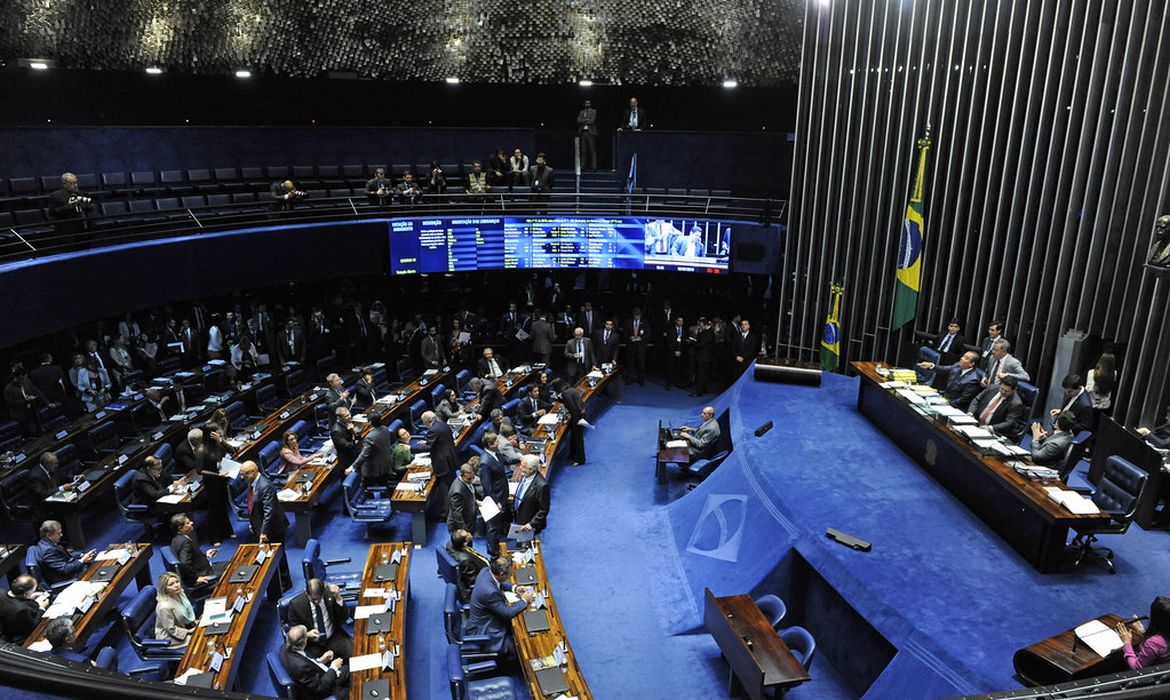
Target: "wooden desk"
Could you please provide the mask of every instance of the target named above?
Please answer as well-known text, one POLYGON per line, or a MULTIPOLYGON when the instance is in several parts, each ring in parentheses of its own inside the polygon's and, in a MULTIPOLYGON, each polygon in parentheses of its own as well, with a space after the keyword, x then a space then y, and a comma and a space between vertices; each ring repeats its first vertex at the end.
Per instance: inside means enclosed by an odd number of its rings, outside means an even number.
POLYGON ((23 562, 26 546, 22 544, 0 544, 0 575, 5 575, 8 579, 10 584, 19 574, 23 562))
POLYGON ((290 489, 297 484, 302 475, 307 475, 312 479, 307 493, 303 487, 298 488, 300 495, 294 500, 281 500, 284 511, 294 513, 294 540, 298 547, 304 547, 311 535, 311 513, 318 503, 321 496, 336 472, 337 463, 335 455, 329 464, 308 464, 290 473, 286 483, 290 489))
POLYGON ((810 677, 764 616, 750 596, 744 595, 716 597, 708 587, 705 592, 704 623, 729 665, 729 693, 734 696, 739 687, 753 700, 761 700, 766 692, 776 688, 783 689, 808 681, 810 677))
MULTIPOLYGON (((1026 685, 1033 686, 1056 684, 1126 670, 1124 661, 1119 651, 1102 658, 1086 644, 1077 640, 1073 628, 1017 651, 1012 660, 1017 674, 1026 685)), ((1121 616, 1111 613, 1095 618, 1111 629, 1125 620, 1121 616)))
POLYGON ((992 456, 982 455, 961 436, 942 423, 921 415, 894 393, 878 385, 887 380, 876 373, 876 364, 871 362, 852 362, 852 366, 861 374, 858 401, 858 410, 1011 545, 1041 573, 1058 571, 1070 529, 1108 522, 1107 514, 1075 515, 1048 497, 1043 482, 1030 480, 1014 471, 1008 463, 992 456))
MULTIPOLYGON (((386 583, 376 581, 374 575, 376 569, 381 563, 383 555, 389 559, 395 550, 403 552, 393 587, 402 594, 391 617, 391 630, 385 636, 387 648, 392 648, 393 644, 398 644, 399 651, 393 671, 373 669, 351 674, 350 687, 350 699, 360 700, 362 696, 362 687, 365 682, 380 678, 389 679, 390 699, 407 699, 405 666, 406 660, 405 629, 406 606, 410 596, 409 583, 409 571, 411 552, 411 542, 374 544, 370 547, 362 579, 362 590, 391 587, 386 583)), ((379 634, 366 634, 366 620, 354 620, 353 655, 357 656, 385 651, 379 647, 379 634)), ((383 597, 363 597, 358 599, 358 605, 373 605, 385 602, 383 597)))
MULTIPOLYGON (((535 438, 547 440, 543 454, 542 475, 548 478, 551 464, 557 452, 568 429, 567 421, 560 421, 551 430, 546 426, 538 425, 531 435, 535 438)), ((621 367, 615 363, 611 372, 606 374, 591 387, 587 378, 583 377, 572 386, 581 393, 582 402, 587 405, 589 401, 618 375, 621 367)), ((565 406, 562 402, 556 402, 548 413, 555 413, 565 406)))
POLYGON ((662 484, 666 482, 666 465, 672 463, 680 466, 690 464, 690 452, 688 447, 667 447, 661 436, 663 428, 661 420, 659 420, 656 438, 657 450, 655 474, 657 483, 662 484))
POLYGON ((1110 417, 1102 415, 1094 435, 1094 450, 1089 472, 1089 481, 1094 484, 1098 483, 1103 475, 1107 458, 1114 455, 1119 456, 1134 464, 1148 474, 1147 482, 1132 521, 1145 529, 1157 529, 1162 526, 1154 524, 1159 515, 1158 506, 1162 498, 1166 483, 1162 455, 1135 432, 1118 423, 1110 417))
MULTIPOLYGON (((511 619, 511 623, 520 664, 527 684, 533 698, 543 698, 536 675, 530 662, 551 655, 555 647, 563 641, 565 648, 567 665, 563 667, 568 693, 582 700, 594 698, 585 680, 576 655, 571 649, 567 635, 549 584, 547 573, 543 560, 543 547, 538 538, 535 542, 537 552, 533 564, 537 580, 533 587, 535 591, 544 594, 550 630, 531 634, 526 630, 523 613, 511 619)), ((515 565, 514 571, 522 567, 515 565)))
MULTIPOLYGON (((150 543, 129 544, 133 552, 132 557, 122 565, 114 576, 100 592, 97 598, 87 611, 73 622, 77 640, 73 648, 81 649, 87 636, 100 626, 110 612, 115 608, 122 593, 132 580, 136 581, 139 590, 154 584, 149 564, 152 552, 150 543)), ((28 648, 34 643, 44 639, 44 632, 51 620, 42 619, 25 641, 24 647, 28 648)), ((94 561, 78 580, 91 580, 100 569, 111 563, 107 561, 94 561)), ((108 549, 123 548, 123 545, 112 545, 108 549)))
MULTIPOLYGON (((275 604, 281 594, 279 576, 274 575, 279 566, 277 558, 285 555, 280 544, 241 544, 225 568, 210 598, 226 598, 229 608, 240 593, 248 599, 242 611, 233 615, 228 631, 219 635, 207 636, 203 627, 198 627, 189 635, 187 648, 178 666, 176 677, 192 669, 207 670, 210 658, 209 641, 215 641, 219 653, 230 652, 223 661, 211 684, 214 689, 227 691, 233 689, 250 630, 261 607, 261 595, 266 589, 269 602, 275 604), (237 567, 253 563, 261 547, 268 547, 269 555, 246 584, 233 584, 230 579, 237 567)), ((259 673, 261 669, 253 668, 250 672, 259 673)))

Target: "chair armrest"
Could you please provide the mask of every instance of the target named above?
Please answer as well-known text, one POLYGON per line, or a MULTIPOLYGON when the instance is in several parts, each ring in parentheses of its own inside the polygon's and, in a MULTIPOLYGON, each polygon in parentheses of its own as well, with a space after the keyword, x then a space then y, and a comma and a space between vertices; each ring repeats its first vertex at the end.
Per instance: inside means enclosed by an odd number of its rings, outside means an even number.
POLYGON ((145 638, 140 640, 141 646, 145 649, 161 649, 170 647, 170 642, 166 640, 145 638))
POLYGON ((486 660, 468 664, 466 671, 467 676, 480 676, 496 670, 498 663, 493 660, 486 660))
POLYGON ((464 635, 461 641, 465 644, 485 643, 491 641, 491 637, 487 635, 464 635))
POLYGON ((1087 487, 1079 487, 1065 486, 1066 490, 1072 491, 1085 496, 1090 496, 1094 493, 1094 489, 1087 487))
POLYGON ((324 560, 324 565, 327 567, 335 564, 346 563, 351 562, 351 557, 346 557, 344 558, 339 558, 324 560))

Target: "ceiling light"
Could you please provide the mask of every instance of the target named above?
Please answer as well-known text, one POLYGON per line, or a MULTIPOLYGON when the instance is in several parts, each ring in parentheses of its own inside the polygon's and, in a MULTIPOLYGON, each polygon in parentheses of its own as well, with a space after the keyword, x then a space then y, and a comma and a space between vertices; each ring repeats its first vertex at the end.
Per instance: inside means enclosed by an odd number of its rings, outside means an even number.
POLYGON ((579 86, 584 87, 590 87, 593 85, 593 81, 589 80, 585 79, 587 80, 580 80, 579 82, 579 86))
POLYGON ((448 77, 444 80, 449 84, 458 84, 461 80, 457 77, 448 77))
POLYGON ((739 85, 736 80, 724 80, 721 85, 725 88, 735 88, 739 85))
POLYGON ((252 74, 249 70, 242 69, 235 71, 235 76, 238 78, 250 78, 252 74))
POLYGON ((146 73, 152 75, 158 75, 163 73, 162 69, 158 67, 147 67, 145 70, 146 73))
POLYGON ((39 70, 47 70, 49 66, 46 62, 42 61, 30 61, 28 65, 30 69, 39 70))

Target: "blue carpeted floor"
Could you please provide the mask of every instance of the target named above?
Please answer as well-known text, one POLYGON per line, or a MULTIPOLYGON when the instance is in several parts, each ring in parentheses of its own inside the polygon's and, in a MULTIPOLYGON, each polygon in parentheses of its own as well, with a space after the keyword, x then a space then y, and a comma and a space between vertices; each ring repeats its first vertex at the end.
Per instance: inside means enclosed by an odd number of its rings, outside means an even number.
MULTIPOLYGON (((1051 575, 1039 574, 855 411, 857 380, 828 374, 821 389, 755 383, 745 378, 711 403, 730 406, 736 452, 720 470, 690 494, 677 482, 663 489, 654 483, 652 450, 657 419, 696 414, 700 401, 655 385, 625 388, 622 403, 601 402, 591 412, 597 430, 587 434, 588 464, 574 468, 558 461, 553 472, 553 504, 544 541, 552 588, 585 674, 597 698, 726 698, 726 666, 701 624, 696 598, 707 585, 718 593, 759 592, 776 579, 782 559, 795 551, 851 606, 897 649, 897 656, 865 696, 877 698, 935 697, 1018 687, 1010 666, 1012 651, 1102 612, 1141 612, 1170 576, 1166 533, 1133 529, 1114 543, 1119 571, 1115 577, 1094 569, 1051 575), (745 534, 737 557, 695 556, 694 539, 686 540, 703 499, 736 491, 748 494, 745 534), (871 539, 875 551, 861 555, 822 538, 828 525, 871 539), (771 418, 776 427, 762 438, 751 437, 751 429, 771 418)), ((439 700, 447 696, 440 584, 430 547, 413 552, 406 647, 410 696, 439 700)), ((262 655, 281 641, 274 609, 263 611, 248 642, 240 690, 273 695, 262 655)), ((322 540, 326 557, 353 557, 350 568, 361 569, 369 541, 335 507, 332 518, 319 516, 313 532, 322 540)), ((790 698, 847 698, 861 695, 822 654, 813 662, 813 681, 790 692, 790 698)), ((125 540, 138 532, 111 513, 93 513, 87 522, 98 544, 125 540)), ((401 514, 378 541, 408 538, 409 519, 401 514)), ((111 637, 127 667, 139 665, 121 635, 111 637)), ((301 586, 300 549, 292 548, 290 560, 297 586, 301 586)), ((445 525, 431 525, 430 545, 446 543, 445 525)), ((161 558, 156 554, 152 569, 162 572, 161 558)))

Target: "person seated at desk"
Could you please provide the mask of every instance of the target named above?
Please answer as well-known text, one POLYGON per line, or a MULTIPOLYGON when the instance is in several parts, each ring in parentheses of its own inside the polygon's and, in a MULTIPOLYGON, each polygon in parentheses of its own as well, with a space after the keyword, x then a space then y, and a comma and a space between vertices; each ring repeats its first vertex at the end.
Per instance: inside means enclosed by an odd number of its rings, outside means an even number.
POLYGON ((324 583, 321 579, 313 578, 308 581, 305 591, 292 598, 288 606, 288 619, 290 625, 305 627, 307 631, 306 652, 315 656, 331 653, 335 658, 348 659, 353 655, 353 640, 344 627, 350 614, 343 601, 341 591, 337 585, 324 583))
POLYGON ((147 456, 132 481, 132 487, 135 502, 146 507, 154 514, 158 499, 169 494, 181 492, 187 485, 186 476, 176 480, 164 473, 162 463, 157 457, 147 456))
POLYGON ((495 355, 494 350, 488 347, 483 350, 482 358, 477 362, 477 376, 492 379, 498 379, 503 377, 508 367, 507 359, 502 356, 495 355))
POLYGON ((938 352, 940 363, 948 365, 955 363, 963 351, 964 339, 958 319, 953 318, 949 320, 946 332, 940 332, 935 340, 927 345, 938 352))
POLYGON ((1049 413, 1053 419, 1062 413, 1070 412, 1074 420, 1074 424, 1072 430, 1073 434, 1083 431, 1090 431, 1095 428, 1096 414, 1094 413, 1091 395, 1086 390, 1080 375, 1074 374, 1068 374, 1063 378, 1062 383, 1063 392, 1066 400, 1063 407, 1053 408, 1049 413))
POLYGON ((44 500, 60 492, 73 490, 74 486, 69 480, 70 476, 59 468, 59 460, 55 452, 47 451, 40 455, 37 466, 30 469, 26 477, 26 490, 30 499, 29 506, 35 520, 48 520, 50 513, 50 506, 44 500))
POLYGON ((34 545, 41 568, 41 574, 46 584, 51 585, 75 578, 85 571, 96 555, 96 550, 92 550, 80 555, 60 545, 62 534, 61 524, 54 520, 45 520, 39 528, 40 541, 34 545))
POLYGON ((946 374, 947 380, 943 393, 952 407, 961 409, 965 409, 982 389, 975 367, 978 361, 979 355, 973 351, 962 353, 956 364, 937 364, 929 362, 920 362, 917 366, 923 369, 933 369, 946 374))
POLYGON ((154 635, 156 639, 168 641, 171 648, 178 648, 186 646, 189 637, 196 628, 197 620, 194 609, 184 590, 180 576, 174 572, 166 571, 160 575, 157 586, 155 628, 154 635))
POLYGON ((489 566, 490 562, 488 558, 474 549, 472 534, 464 529, 458 529, 451 533, 451 538, 446 547, 447 551, 455 561, 457 565, 457 586, 459 599, 464 602, 468 602, 480 571, 489 566))
POLYGON ((976 418, 981 426, 1010 439, 1015 439, 1019 422, 1023 419, 1024 411, 1022 402, 1016 393, 1018 382, 1013 375, 1004 375, 1000 381, 983 390, 969 406, 967 412, 976 418))
POLYGON ((354 395, 353 408, 359 411, 364 411, 372 407, 377 398, 376 390, 374 386, 373 373, 370 369, 364 369, 361 374, 361 377, 354 388, 354 395))
POLYGON ((172 413, 167 406, 171 401, 167 398, 162 397, 160 391, 152 388, 145 392, 146 403, 141 414, 141 428, 149 428, 156 427, 168 421, 171 417, 172 413))
POLYGON ((61 617, 50 621, 44 631, 45 640, 49 642, 51 646, 50 654, 60 658, 82 664, 95 665, 93 661, 79 652, 75 651, 73 647, 76 642, 76 634, 72 620, 68 617, 61 617))
POLYGON ((526 397, 520 401, 517 407, 517 418, 520 429, 529 434, 535 429, 540 418, 546 414, 552 405, 546 400, 541 398, 541 385, 532 383, 528 388, 526 397))
POLYGON ((697 428, 686 426, 680 427, 680 437, 688 442, 688 451, 692 459, 707 457, 720 437, 721 429, 715 417, 715 409, 711 406, 703 407, 701 415, 704 422, 697 428))
POLYGON ((1151 445, 1156 448, 1163 449, 1170 448, 1170 406, 1166 408, 1165 422, 1153 429, 1146 427, 1140 427, 1135 431, 1140 435, 1151 445))
POLYGON ((473 587, 471 597, 470 612, 464 627, 465 635, 485 635, 490 639, 484 645, 485 651, 511 656, 515 655, 515 645, 510 632, 510 620, 525 610, 534 598, 533 592, 526 586, 515 586, 507 580, 512 576, 513 563, 511 557, 499 557, 492 560, 490 565, 480 570, 473 587), (512 591, 521 598, 516 603, 508 604, 504 591, 512 591))
POLYGON ((1033 439, 1031 453, 1031 461, 1037 465, 1046 466, 1056 466, 1062 463, 1074 437, 1075 417, 1071 412, 1066 411, 1056 416, 1053 433, 1047 433, 1039 422, 1033 422, 1031 428, 1033 439))
POLYGON ((218 549, 214 548, 203 551, 199 548, 197 536, 194 527, 194 523, 186 513, 177 513, 169 520, 173 536, 170 546, 177 561, 177 571, 185 587, 190 588, 192 597, 198 599, 207 596, 227 562, 217 562, 213 564, 210 560, 218 554, 218 549))
POLYGON ((43 612, 48 606, 49 599, 46 593, 38 592, 36 579, 28 575, 20 575, 12 582, 9 590, 0 595, 0 635, 4 640, 17 644, 22 644, 40 621, 43 612))
POLYGON ((411 435, 409 430, 404 427, 397 430, 396 441, 391 454, 391 475, 395 483, 401 480, 408 468, 414 462, 414 452, 411 446, 411 435))
POLYGON ((439 419, 446 422, 452 418, 464 415, 464 412, 458 401, 458 397, 454 389, 445 389, 442 398, 438 401, 435 407, 435 412, 439 419))
POLYGON ((283 434, 281 448, 279 452, 280 462, 278 473, 287 475, 308 463, 316 454, 305 456, 300 453, 297 433, 289 429, 283 434))
POLYGON ((287 633, 286 640, 280 651, 280 659, 286 671, 293 680, 296 691, 296 697, 311 700, 320 700, 331 695, 345 696, 349 694, 344 690, 349 685, 349 671, 344 668, 345 660, 336 657, 330 650, 318 657, 314 657, 307 653, 308 631, 304 625, 293 625, 287 633))
POLYGON ((1170 597, 1158 596, 1151 604, 1148 629, 1139 621, 1117 624, 1116 630, 1123 643, 1122 651, 1129 669, 1136 670, 1170 661, 1170 646, 1167 639, 1170 634, 1170 597), (1138 649, 1134 649, 1134 642, 1138 643, 1138 649))

